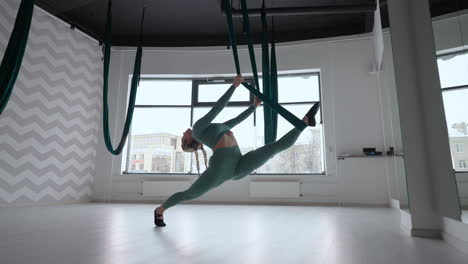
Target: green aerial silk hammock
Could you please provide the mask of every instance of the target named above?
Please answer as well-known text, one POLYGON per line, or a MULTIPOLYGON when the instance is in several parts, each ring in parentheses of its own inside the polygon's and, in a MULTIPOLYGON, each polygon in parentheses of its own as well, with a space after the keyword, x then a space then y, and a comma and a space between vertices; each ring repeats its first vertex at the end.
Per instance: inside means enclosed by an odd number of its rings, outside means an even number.
POLYGON ((110 133, 108 111, 108 86, 109 68, 111 52, 112 38, 112 1, 108 1, 108 6, 105 37, 104 46, 105 44, 104 61, 104 69, 103 116, 103 129, 106 148, 114 155, 119 155, 122 151, 129 133, 134 111, 137 90, 140 79, 142 55, 142 38, 144 15, 145 8, 143 10, 140 31, 140 40, 135 59, 134 68, 131 84, 129 104, 128 108, 123 132, 119 143, 116 149, 113 148, 110 133))
MULTIPOLYGON (((275 45, 272 44, 272 59, 271 69, 268 65, 264 64, 264 72, 271 70, 271 75, 273 78, 269 81, 273 85, 273 89, 268 91, 269 95, 262 93, 258 90, 259 84, 252 38, 251 37, 251 33, 247 6, 245 0, 241 0, 242 12, 244 26, 247 39, 248 47, 254 80, 256 88, 245 82, 243 84, 249 91, 259 98, 275 112, 282 116, 298 129, 302 130, 308 126, 301 120, 277 103, 278 96, 277 89, 277 70, 275 49, 275 45)), ((231 45, 237 74, 240 74, 240 67, 238 55, 237 44, 232 17, 232 12, 230 0, 223 0, 223 4, 226 15, 231 45)), ((276 116, 267 114, 265 120, 266 124, 265 127, 270 126, 265 136, 265 143, 270 143, 266 140, 271 140, 276 138, 276 132, 277 124, 273 121, 278 118, 276 116), (274 135, 270 134, 273 130, 274 135), (267 122, 273 122, 273 124, 267 122)), ((263 49, 263 55, 269 51, 264 49, 263 49)), ((261 14, 265 17, 264 21, 266 22, 266 14, 261 14)), ((262 47, 264 47, 264 41, 262 41, 262 47)), ((263 36, 262 40, 268 39, 263 36)))
POLYGON ((22 0, 16 17, 15 24, 0 67, 0 116, 7 104, 12 93, 22 62, 28 38, 34 7, 34 0, 22 0))
MULTIPOLYGON (((272 18, 272 32, 271 51, 271 55, 270 76, 270 80, 271 98, 274 102, 278 103, 278 79, 277 68, 276 53, 275 36, 274 31, 275 33, 274 21, 272 18)), ((272 131, 274 131, 273 137, 273 141, 276 141, 277 134, 278 114, 277 112, 273 111, 272 110, 272 114, 271 118, 273 127, 272 131)))
MULTIPOLYGON (((263 0, 262 5, 261 19, 262 21, 262 69, 263 91, 265 96, 277 103, 278 101, 273 98, 273 87, 272 85, 274 74, 271 70, 270 66, 268 34, 267 21, 266 14, 265 1, 263 0)), ((277 119, 273 118, 275 114, 270 106, 266 104, 264 107, 264 126, 265 144, 271 143, 276 141, 277 131, 277 119)), ((272 60, 277 58, 275 56, 271 58, 271 64, 277 63, 272 60)), ((274 54, 274 50, 272 49, 272 55, 274 54)))

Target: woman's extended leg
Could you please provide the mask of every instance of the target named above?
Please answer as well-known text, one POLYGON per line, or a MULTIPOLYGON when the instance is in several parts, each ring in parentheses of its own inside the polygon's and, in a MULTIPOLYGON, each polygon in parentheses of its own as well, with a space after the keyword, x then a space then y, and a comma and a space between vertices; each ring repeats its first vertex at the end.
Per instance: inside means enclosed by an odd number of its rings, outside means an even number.
POLYGON ((250 152, 241 157, 237 165, 233 179, 234 180, 238 180, 250 174, 251 172, 260 167, 264 164, 271 158, 278 153, 287 149, 293 145, 301 134, 305 127, 310 126, 315 126, 316 124, 315 116, 317 113, 320 106, 320 102, 316 102, 304 117, 301 122, 306 126, 300 129, 294 128, 280 139, 275 142, 266 145, 256 150, 250 152))
POLYGON ((238 180, 250 174, 251 172, 260 167, 276 154, 289 148, 294 144, 302 132, 300 129, 294 128, 280 139, 277 141, 266 145, 250 152, 241 157, 237 166, 235 173, 234 180, 238 180))
POLYGON ((199 197, 208 191, 216 187, 222 183, 222 182, 215 171, 208 168, 187 190, 180 192, 174 194, 167 199, 162 205, 165 210, 175 205, 185 201, 194 199, 199 197))

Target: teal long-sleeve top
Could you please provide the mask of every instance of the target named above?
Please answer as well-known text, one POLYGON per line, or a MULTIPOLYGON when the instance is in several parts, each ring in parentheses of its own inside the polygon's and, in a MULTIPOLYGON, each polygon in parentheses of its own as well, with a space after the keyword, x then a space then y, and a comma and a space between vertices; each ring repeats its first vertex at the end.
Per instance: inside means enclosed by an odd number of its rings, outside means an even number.
POLYGON ((193 137, 199 142, 204 144, 209 147, 213 149, 222 136, 235 126, 245 120, 249 115, 253 113, 256 107, 252 105, 238 116, 234 118, 223 123, 211 123, 216 117, 223 109, 228 103, 236 88, 232 85, 219 100, 215 104, 209 112, 203 117, 198 120, 193 126, 193 137))

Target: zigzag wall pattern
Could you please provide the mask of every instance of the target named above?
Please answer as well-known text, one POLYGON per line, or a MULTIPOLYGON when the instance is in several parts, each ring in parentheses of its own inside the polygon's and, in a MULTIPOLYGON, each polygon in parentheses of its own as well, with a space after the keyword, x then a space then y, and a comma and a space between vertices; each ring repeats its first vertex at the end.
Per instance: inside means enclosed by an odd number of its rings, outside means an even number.
MULTIPOLYGON (((11 205, 27 203, 56 203, 86 200, 90 199, 95 170, 95 159, 101 119, 102 83, 102 53, 98 44, 54 19, 39 9, 35 8, 27 47, 20 73, 9 103, 0 119, 0 205, 11 205)), ((1 0, 0 5, 0 59, 3 57, 14 23, 20 0, 1 0)))

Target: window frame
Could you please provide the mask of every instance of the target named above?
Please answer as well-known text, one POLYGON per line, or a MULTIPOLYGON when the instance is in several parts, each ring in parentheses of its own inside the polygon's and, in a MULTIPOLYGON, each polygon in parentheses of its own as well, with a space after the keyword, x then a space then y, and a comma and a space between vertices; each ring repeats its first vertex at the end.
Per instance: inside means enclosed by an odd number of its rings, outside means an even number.
MULTIPOLYGON (((194 109, 213 106, 216 102, 199 102, 198 97, 199 85, 214 84, 220 84, 222 79, 226 83, 232 83, 235 79, 231 77, 197 78, 171 78, 141 77, 141 81, 163 81, 184 80, 193 82, 191 90, 192 96, 191 105, 135 105, 135 108, 190 108, 190 126, 193 126, 194 121, 194 109)), ((190 171, 186 173, 182 173, 178 172, 174 173, 138 172, 129 172, 130 164, 131 141, 132 135, 132 128, 130 130, 127 141, 125 164, 124 169, 121 173, 123 175, 144 175, 153 176, 164 175, 187 176, 198 175, 197 172, 192 171, 192 164, 190 164, 190 171)), ((319 101, 308 101, 294 102, 280 103, 280 105, 294 105, 311 104, 322 101, 322 92, 321 73, 316 71, 312 72, 308 72, 288 74, 278 74, 278 78, 285 77, 312 76, 317 76, 318 80, 318 85, 319 101)), ((326 159, 323 155, 322 159, 324 171, 317 173, 258 173, 255 171, 251 173, 251 175, 260 176, 268 176, 281 174, 285 176, 320 175, 326 175, 326 159)), ((250 101, 238 102, 232 102, 228 103, 227 107, 250 106, 254 100, 254 95, 250 93, 250 101)), ((245 77, 245 81, 252 84, 255 88, 253 77, 245 77)), ((258 111, 254 111, 253 125, 256 126, 257 119, 256 116, 258 111)), ((322 126, 324 122, 323 115, 323 111, 320 111, 320 123, 322 126)), ((324 133, 322 133, 322 147, 324 147, 324 133)), ((325 156, 325 151, 321 152, 325 156)), ((189 161, 192 162, 192 157, 189 161)), ((262 77, 260 73, 259 78, 262 77)))
POLYGON ((464 153, 464 145, 461 143, 456 143, 456 153, 464 153))
MULTIPOLYGON (((468 90, 468 84, 464 85, 450 86, 446 87, 442 87, 442 83, 441 85, 441 89, 442 95, 445 91, 446 92, 461 90, 468 90)), ((458 51, 442 53, 438 54, 436 57, 437 61, 440 58, 447 56, 456 55, 454 56, 464 54, 468 56, 468 49, 464 49, 458 51)), ((461 173, 466 171, 463 171, 457 170, 456 166, 454 166, 454 171, 457 173, 461 173)), ((455 146, 456 150, 455 149, 455 153, 465 153, 463 152, 458 152, 458 146, 455 146)), ((458 143, 455 144, 458 145, 458 143)), ((449 138, 450 140, 450 135, 449 138)))
POLYGON ((461 160, 457 161, 459 162, 459 168, 462 169, 466 169, 467 167, 467 165, 466 160, 461 160), (462 165, 463 163, 463 167, 462 165))
MULTIPOLYGON (((199 102, 199 97, 200 85, 207 85, 228 84, 232 84, 234 80, 233 78, 208 78, 206 79, 194 79, 192 83, 193 86, 192 91, 192 105, 194 108, 201 107, 207 107, 214 106, 215 102, 199 102)), ((226 107, 235 106, 248 106, 252 104, 254 100, 254 95, 249 92, 249 101, 243 101, 229 102, 226 107)), ((245 81, 253 85, 253 79, 249 78, 245 78, 245 81)))

